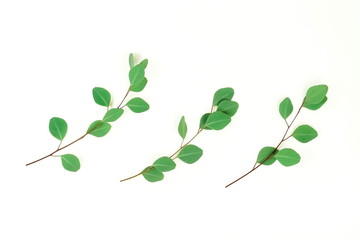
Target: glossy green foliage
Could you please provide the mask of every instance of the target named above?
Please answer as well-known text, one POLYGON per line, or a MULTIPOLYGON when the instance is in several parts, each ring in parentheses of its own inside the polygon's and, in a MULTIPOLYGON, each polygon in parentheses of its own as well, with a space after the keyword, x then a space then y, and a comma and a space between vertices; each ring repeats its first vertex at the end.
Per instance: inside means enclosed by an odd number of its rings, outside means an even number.
POLYGON ((208 117, 205 125, 210 129, 216 130, 220 130, 226 127, 231 121, 231 117, 228 115, 222 112, 217 111, 215 112, 210 114, 208 117))
POLYGON ((94 87, 92 91, 94 100, 96 103, 102 106, 109 107, 110 105, 111 100, 111 96, 109 92, 106 89, 98 87, 94 87))
POLYGON ((129 64, 130 68, 133 68, 134 66, 134 57, 132 53, 130 53, 129 58, 129 64))
POLYGON ((145 179, 150 182, 155 182, 163 180, 164 176, 164 174, 156 168, 152 166, 150 166, 144 169, 142 174, 145 179))
POLYGON ((50 119, 49 124, 49 130, 52 136, 53 136, 59 140, 63 140, 66 135, 68 126, 65 120, 61 118, 54 117, 50 119))
POLYGON ((198 160, 200 159, 203 154, 203 150, 198 147, 194 145, 187 145, 181 150, 177 157, 183 161, 184 162, 190 164, 194 163, 198 160))
POLYGON ((298 127, 297 127, 293 133, 292 132, 292 136, 300 142, 305 143, 306 143, 316 138, 318 135, 317 131, 315 129, 308 125, 302 125, 298 127))
POLYGON ((213 100, 213 106, 218 106, 221 101, 226 100, 232 100, 233 96, 234 96, 234 92, 233 88, 223 88, 218 90, 217 90, 214 95, 213 100))
POLYGON ((273 164, 276 160, 277 159, 273 156, 278 153, 278 150, 276 148, 272 147, 264 147, 259 151, 257 159, 257 163, 259 163, 265 165, 269 165, 273 164))
POLYGON ((282 165, 287 166, 292 166, 300 162, 300 156, 297 152, 292 149, 288 148, 284 148, 286 149, 281 149, 275 156, 275 157, 282 165))
POLYGON ((206 126, 206 122, 210 114, 211 113, 206 113, 205 115, 204 113, 200 120, 199 126, 200 130, 202 128, 209 130, 210 130, 210 128, 206 126))
POLYGON ((124 112, 124 110, 123 109, 113 108, 106 112, 105 116, 104 114, 103 121, 106 122, 113 122, 120 118, 121 116, 124 112))
POLYGON ((149 104, 147 102, 140 98, 137 97, 132 99, 125 105, 132 111, 136 113, 141 113, 147 111, 149 108, 149 104))
POLYGON ((187 132, 187 125, 185 119, 185 118, 186 117, 182 116, 179 123, 178 128, 178 132, 181 137, 181 138, 185 139, 187 132))
POLYGON ((90 134, 97 137, 102 137, 106 135, 110 130, 111 129, 111 125, 109 123, 101 121, 102 120, 96 120, 90 125, 87 131, 90 134))
POLYGON ((328 91, 328 87, 325 85, 316 85, 318 86, 313 86, 308 89, 305 98, 304 103, 304 107, 305 107, 310 104, 311 105, 318 104, 322 102, 326 96, 326 95, 328 91))
POLYGON ((290 115, 293 111, 293 106, 291 101, 290 98, 286 98, 280 103, 279 108, 279 112, 282 117, 282 118, 286 120, 290 115))
POLYGON ((75 172, 79 170, 80 168, 80 162, 78 158, 75 155, 71 154, 63 154, 65 155, 61 155, 62 166, 67 170, 73 172, 75 172))
POLYGON ((130 87, 130 91, 136 92, 140 92, 144 89, 147 84, 147 81, 148 83, 146 76, 143 80, 139 81, 136 83, 131 85, 130 87))
POLYGON ((326 95, 325 97, 320 103, 314 104, 309 104, 309 103, 303 106, 306 108, 310 110, 317 110, 323 106, 326 102, 328 99, 326 95))
POLYGON ((220 102, 218 106, 217 111, 220 111, 232 117, 233 116, 235 115, 239 107, 239 104, 237 102, 228 100, 224 100, 220 102))
POLYGON ((175 169, 176 165, 173 159, 165 156, 158 159, 153 163, 153 167, 154 167, 158 170, 162 172, 166 172, 175 169))

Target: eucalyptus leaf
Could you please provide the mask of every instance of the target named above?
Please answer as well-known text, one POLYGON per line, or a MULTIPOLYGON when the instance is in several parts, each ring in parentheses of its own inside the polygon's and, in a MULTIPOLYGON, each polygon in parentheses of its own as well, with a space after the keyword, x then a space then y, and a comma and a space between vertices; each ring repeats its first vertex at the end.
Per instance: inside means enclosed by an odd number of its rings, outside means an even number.
POLYGON ((318 104, 322 102, 326 95, 328 90, 328 86, 324 85, 316 85, 318 86, 313 86, 308 89, 306 95, 304 102, 304 107, 305 107, 310 104, 311 105, 318 104))
POLYGON ((304 107, 310 110, 316 110, 322 107, 322 105, 324 105, 328 99, 326 96, 325 97, 320 103, 316 104, 309 104, 309 103, 304 105, 304 107))
POLYGON ((164 174, 160 171, 154 167, 152 166, 150 166, 144 169, 142 174, 145 179, 150 182, 155 182, 163 180, 164 176, 164 174))
POLYGON ((317 131, 315 129, 308 125, 302 125, 298 127, 297 127, 292 134, 292 136, 300 142, 305 143, 306 143, 316 138, 318 135, 317 131))
POLYGON ((140 98, 137 97, 132 99, 126 104, 129 108, 129 109, 136 113, 141 113, 147 111, 149 108, 149 104, 147 102, 140 98))
POLYGON ((52 135, 53 136, 59 140, 63 140, 66 135, 68 126, 67 125, 66 121, 64 119, 56 117, 54 117, 50 119, 49 124, 49 130, 52 135))
POLYGON ((94 87, 92 91, 94 100, 96 103, 102 106, 106 106, 106 107, 110 106, 111 99, 111 95, 110 94, 106 89, 98 87, 94 87))
POLYGON ((273 156, 278 153, 278 150, 276 148, 272 147, 264 147, 259 151, 257 159, 257 163, 262 163, 264 165, 269 165, 273 164, 276 160, 277 159, 273 156))
POLYGON ((153 164, 154 167, 158 170, 162 172, 166 172, 175 169, 176 165, 174 161, 170 158, 165 156, 156 160, 153 164))
POLYGON ((130 53, 129 58, 129 62, 130 68, 133 68, 134 66, 134 58, 132 53, 130 53))
POLYGON ((211 113, 207 119, 206 124, 204 125, 210 129, 216 130, 220 130, 226 127, 231 121, 231 117, 228 115, 222 112, 213 112, 215 113, 211 113))
POLYGON ((213 100, 213 106, 217 106, 221 101, 226 100, 231 100, 233 98, 234 94, 234 89, 232 88, 222 88, 218 90, 217 90, 214 95, 213 100))
POLYGON ((187 145, 181 150, 177 157, 183 161, 184 162, 190 164, 194 163, 201 158, 202 154, 203 154, 203 150, 198 147, 194 145, 187 145))
POLYGON ((142 82, 145 76, 145 67, 143 65, 139 64, 130 69, 129 74, 129 78, 131 86, 138 84, 141 80, 142 82))
POLYGON ((145 70, 148 64, 148 59, 145 59, 143 60, 138 64, 141 65, 145 70))
POLYGON ((224 100, 220 102, 218 106, 217 111, 220 111, 232 117, 233 116, 235 115, 239 107, 238 103, 234 101, 226 100, 224 100))
POLYGON ((111 125, 109 123, 101 121, 102 120, 96 120, 90 125, 87 131, 87 133, 97 137, 102 137, 106 135, 110 130, 111 129, 111 125))
POLYGON ((182 116, 178 126, 178 130, 179 134, 181 137, 181 138, 185 139, 187 132, 187 126, 184 116, 182 116))
POLYGON ((290 98, 286 97, 288 98, 286 98, 281 102, 279 106, 279 110, 280 114, 285 121, 288 117, 289 117, 293 110, 293 106, 291 101, 290 98))
POLYGON ((71 154, 63 154, 65 155, 61 155, 62 166, 67 170, 73 172, 75 172, 79 170, 80 168, 80 162, 78 158, 75 155, 71 154))
POLYGON ((103 121, 106 122, 113 122, 120 118, 121 116, 124 112, 124 110, 123 109, 113 108, 106 112, 105 116, 103 117, 103 121))
POLYGON ((287 148, 280 150, 275 156, 275 157, 282 165, 287 166, 292 166, 300 162, 300 156, 297 152, 292 149, 288 148, 287 148))

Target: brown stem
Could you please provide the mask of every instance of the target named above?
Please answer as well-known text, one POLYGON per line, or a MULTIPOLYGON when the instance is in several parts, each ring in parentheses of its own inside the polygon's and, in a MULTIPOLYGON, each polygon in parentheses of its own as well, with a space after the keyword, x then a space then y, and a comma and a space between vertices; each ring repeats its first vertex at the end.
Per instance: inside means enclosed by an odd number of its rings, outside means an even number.
MULTIPOLYGON (((66 148, 82 139, 98 127, 102 123, 102 121, 98 123, 94 128, 87 132, 83 135, 70 143, 60 148, 62 141, 60 143, 57 149, 51 153, 43 157, 32 162, 26 164, 26 166, 28 166, 40 161, 49 157, 63 149, 66 148)), ((117 108, 119 109, 125 107, 120 105, 124 102, 130 91, 130 86, 126 93, 124 97, 121 102, 117 108)), ((108 108, 107 110, 109 110, 108 108)))
POLYGON ((278 149, 282 143, 292 136, 286 137, 286 136, 288 132, 295 120, 298 116, 304 104, 304 102, 303 102, 297 112, 290 124, 287 124, 287 128, 281 140, 275 148, 266 159, 257 165, 257 163, 256 162, 252 169, 237 179, 225 186, 225 188, 229 187, 230 186, 248 175, 254 171, 262 165, 272 157, 273 155, 278 149))

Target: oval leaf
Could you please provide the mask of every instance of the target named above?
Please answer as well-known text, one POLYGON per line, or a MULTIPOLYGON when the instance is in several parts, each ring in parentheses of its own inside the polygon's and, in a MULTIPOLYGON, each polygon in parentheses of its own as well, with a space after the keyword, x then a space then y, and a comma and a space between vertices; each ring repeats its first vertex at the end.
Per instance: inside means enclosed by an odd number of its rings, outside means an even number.
POLYGON ((224 88, 217 90, 214 95, 213 100, 213 106, 217 106, 221 101, 226 100, 231 100, 234 95, 234 91, 233 88, 224 88))
POLYGON ((160 171, 154 167, 152 166, 150 166, 144 169, 142 174, 145 179, 150 182, 155 182, 160 181, 164 178, 164 174, 160 171))
POLYGON ((186 163, 190 164, 194 163, 201 158, 202 154, 203 154, 203 150, 198 147, 194 145, 187 145, 181 150, 177 157, 186 163))
POLYGON ((228 100, 224 100, 219 103, 219 105, 217 111, 220 111, 232 117, 233 116, 235 115, 237 111, 239 106, 237 102, 228 100))
POLYGON ((98 87, 94 87, 92 91, 94 100, 96 103, 102 106, 106 106, 106 107, 110 106, 111 99, 111 95, 110 94, 106 89, 98 87))
POLYGON ((87 132, 92 135, 98 137, 102 137, 106 135, 110 130, 111 129, 111 125, 109 123, 101 121, 102 120, 96 120, 90 125, 87 132))
POLYGON ((326 95, 328 90, 328 86, 326 85, 318 85, 316 86, 310 87, 307 92, 306 95, 304 103, 304 106, 306 106, 309 104, 318 104, 321 102, 322 102, 326 95))
POLYGON ((186 137, 187 131, 187 126, 184 116, 182 116, 178 126, 178 131, 180 136, 184 139, 186 137))
POLYGON ((289 117, 293 110, 293 106, 291 101, 290 98, 286 98, 280 103, 279 108, 279 110, 280 114, 285 121, 288 117, 289 117))
POLYGON ((106 122, 113 122, 120 118, 124 111, 123 109, 113 108, 106 112, 105 116, 103 117, 103 121, 106 122))
POLYGON ((130 68, 133 68, 134 66, 134 58, 132 53, 130 53, 129 58, 129 62, 130 68))
POLYGON ((147 83, 147 79, 145 77, 144 79, 136 83, 131 85, 130 87, 130 91, 137 92, 141 92, 145 87, 147 83))
POLYGON ((273 164, 276 160, 277 159, 273 156, 278 153, 278 150, 276 148, 272 147, 264 147, 259 151, 257 159, 257 163, 261 163, 264 165, 269 165, 273 164))
POLYGON ((145 67, 143 65, 139 64, 135 66, 129 71, 129 78, 131 85, 132 85, 136 84, 144 79, 145 75, 145 70, 144 72, 145 67))
POLYGON ((322 107, 322 105, 324 105, 328 99, 326 96, 325 97, 320 103, 316 104, 305 104, 304 107, 310 110, 316 110, 322 107))
POLYGON ((129 108, 131 110, 136 113, 139 113, 147 111, 149 108, 149 104, 147 102, 140 98, 133 98, 126 104, 129 108))
POLYGON ((152 165, 158 170, 162 172, 166 172, 175 169, 176 165, 172 158, 166 157, 162 157, 158 159, 152 165))
POLYGON ((49 124, 49 130, 52 135, 53 136, 59 140, 63 140, 67 132, 67 124, 65 120, 61 118, 54 117, 50 119, 49 124))
POLYGON ((66 170, 74 172, 78 171, 80 168, 80 162, 78 158, 75 155, 71 154, 65 154, 61 156, 62 165, 66 170))
POLYGON ((295 151, 294 150, 289 148, 287 148, 280 150, 275 156, 275 157, 282 165, 287 166, 291 166, 296 164, 299 163, 300 159, 300 155, 295 151))
POLYGON ((144 69, 147 67, 148 63, 148 59, 146 59, 142 60, 139 64, 140 66, 141 64, 144 69))
POLYGON ((199 128, 202 129, 202 128, 205 129, 209 130, 211 129, 206 126, 206 122, 210 114, 211 113, 207 113, 203 115, 200 120, 199 128))
POLYGON ((231 117, 228 115, 222 112, 215 112, 210 114, 206 122, 206 127, 208 127, 210 129, 216 130, 220 130, 226 127, 231 121, 231 117))
POLYGON ((308 125, 302 125, 298 127, 297 127, 293 133, 292 136, 300 142, 305 143, 306 143, 316 138, 318 135, 317 131, 315 129, 308 125))

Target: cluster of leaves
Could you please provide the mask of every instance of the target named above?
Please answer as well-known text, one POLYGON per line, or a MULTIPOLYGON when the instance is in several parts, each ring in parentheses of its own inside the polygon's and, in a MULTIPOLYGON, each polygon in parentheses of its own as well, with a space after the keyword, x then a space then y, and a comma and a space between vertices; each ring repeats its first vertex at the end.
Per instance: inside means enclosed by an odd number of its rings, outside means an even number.
POLYGON ((289 116, 293 113, 293 105, 289 97, 286 98, 280 103, 279 108, 279 112, 281 116, 285 121, 287 128, 283 137, 279 143, 276 147, 268 146, 264 147, 259 151, 256 162, 252 170, 242 176, 233 182, 227 185, 226 188, 246 176, 257 168, 262 165, 271 165, 277 161, 284 166, 292 166, 300 162, 301 157, 294 149, 288 148, 279 149, 280 145, 285 141, 291 137, 302 143, 306 143, 316 138, 318 135, 317 131, 312 127, 308 125, 304 125, 298 126, 288 137, 287 135, 296 118, 300 112, 302 108, 306 108, 310 110, 316 110, 320 108, 328 99, 326 95, 329 88, 325 85, 319 85, 310 87, 307 91, 306 95, 299 109, 290 124, 287 120, 289 116))
MULTIPOLYGON (((126 104, 122 105, 130 91, 135 92, 139 92, 143 90, 147 83, 147 79, 145 76, 145 70, 149 61, 146 59, 135 65, 133 54, 130 54, 129 61, 130 68, 129 75, 130 86, 124 98, 118 107, 111 108, 111 94, 105 88, 97 87, 93 88, 92 93, 95 103, 106 108, 106 112, 102 119, 92 122, 84 135, 67 145, 60 147, 66 135, 68 127, 67 123, 64 119, 56 117, 50 119, 49 126, 49 130, 52 136, 61 141, 58 148, 52 153, 43 158, 39 159, 41 160, 49 156, 60 157, 64 168, 69 171, 75 172, 80 169, 80 160, 73 154, 53 155, 57 152, 71 145, 89 134, 98 137, 102 137, 109 133, 111 129, 111 122, 115 122, 117 120, 123 115, 125 106, 135 113, 141 113, 147 111, 149 108, 149 104, 141 98, 137 97, 130 99, 126 104)), ((28 164, 29 165, 38 161, 38 160, 28 164)))
POLYGON ((182 140, 181 146, 173 155, 160 157, 150 166, 146 167, 141 173, 129 178, 122 180, 123 181, 128 180, 134 177, 141 175, 149 182, 154 182, 161 181, 164 177, 164 173, 173 170, 176 166, 175 159, 177 158, 188 164, 192 164, 199 160, 203 154, 203 150, 197 146, 189 143, 202 131, 205 130, 220 130, 226 127, 231 121, 231 117, 234 116, 237 111, 239 106, 237 102, 233 101, 234 91, 232 88, 221 88, 214 94, 212 107, 210 112, 205 114, 201 117, 199 127, 197 132, 189 141, 184 144, 185 139, 187 135, 187 124, 183 115, 181 118, 178 127, 178 132, 182 140))

